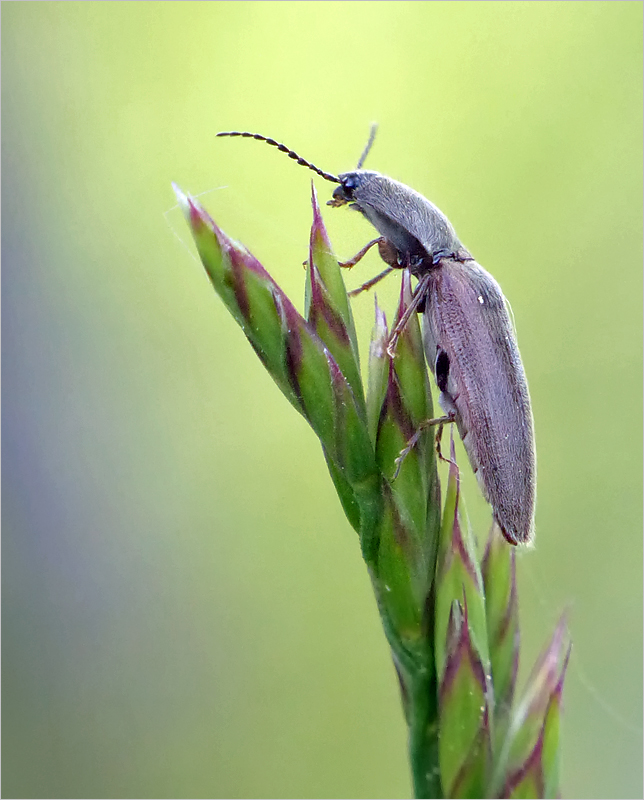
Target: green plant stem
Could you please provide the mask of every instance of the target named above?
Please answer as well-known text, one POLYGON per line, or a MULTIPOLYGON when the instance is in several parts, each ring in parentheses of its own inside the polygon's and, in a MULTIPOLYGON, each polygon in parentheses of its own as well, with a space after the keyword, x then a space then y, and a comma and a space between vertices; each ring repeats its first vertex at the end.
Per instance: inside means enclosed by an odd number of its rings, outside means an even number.
POLYGON ((443 798, 440 776, 438 740, 438 711, 436 673, 433 664, 424 667, 411 677, 409 683, 409 754, 415 798, 443 798))
POLYGON ((431 647, 421 640, 415 647, 406 646, 391 621, 383 603, 379 601, 381 597, 381 586, 371 575, 384 632, 390 646, 402 686, 404 711, 409 731, 408 745, 413 787, 415 798, 443 798, 440 772, 438 736, 439 730, 437 678, 434 655, 431 647))

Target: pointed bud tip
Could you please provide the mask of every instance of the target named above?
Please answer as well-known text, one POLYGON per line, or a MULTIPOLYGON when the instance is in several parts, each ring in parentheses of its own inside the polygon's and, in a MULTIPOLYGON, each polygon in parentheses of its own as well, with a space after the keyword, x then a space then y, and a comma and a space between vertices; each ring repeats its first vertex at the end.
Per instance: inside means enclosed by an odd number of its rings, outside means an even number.
POLYGON ((450 426, 450 455, 449 478, 457 482, 457 489, 460 490, 460 473, 456 459, 454 435, 454 427, 452 423, 450 426))
POLYGON ((314 217, 314 222, 317 222, 320 217, 320 211, 319 206, 316 189, 313 180, 311 182, 311 201, 313 209, 314 217))
POLYGON ((379 358, 384 358, 386 354, 386 347, 388 339, 388 330, 386 316, 384 310, 380 308, 377 301, 377 297, 374 297, 375 305, 375 320, 371 338, 370 351, 373 356, 379 358))
POLYGON ((176 197, 179 207, 185 216, 189 216, 190 211, 190 207, 189 198, 175 182, 172 182, 171 185, 176 197))
POLYGON ((399 313, 401 317, 412 299, 411 278, 411 274, 409 270, 405 269, 402 276, 400 297, 399 304, 399 313))
POLYGON ((200 204, 193 198, 182 190, 176 183, 172 182, 172 186, 179 206, 186 220, 194 231, 202 225, 208 225, 218 234, 220 233, 213 221, 200 204))
POLYGON ((552 675, 556 675, 560 672, 559 667, 563 665, 564 671, 567 663, 571 645, 568 627, 568 608, 562 614, 558 622, 550 642, 537 666, 538 670, 552 675))
POLYGON ((567 622, 567 612, 563 613, 559 621, 548 645, 538 658, 532 670, 526 686, 524 697, 515 715, 515 719, 520 725, 527 715, 540 715, 546 707, 552 695, 561 696, 563 689, 563 683, 571 650, 571 645, 567 622))
POLYGON ((311 229, 310 242, 310 257, 312 257, 313 250, 316 246, 331 253, 331 246, 327 231, 323 221, 319 205, 316 189, 312 181, 311 186, 311 201, 313 212, 313 221, 311 229))

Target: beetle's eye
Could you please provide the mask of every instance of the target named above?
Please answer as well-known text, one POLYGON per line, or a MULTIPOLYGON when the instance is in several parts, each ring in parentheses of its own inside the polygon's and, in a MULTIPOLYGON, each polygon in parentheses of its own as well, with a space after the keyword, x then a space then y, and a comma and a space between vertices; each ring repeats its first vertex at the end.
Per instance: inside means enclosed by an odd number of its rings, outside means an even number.
POLYGON ((353 192, 357 185, 356 179, 352 177, 348 177, 343 180, 341 185, 345 192, 348 196, 352 196, 353 192))

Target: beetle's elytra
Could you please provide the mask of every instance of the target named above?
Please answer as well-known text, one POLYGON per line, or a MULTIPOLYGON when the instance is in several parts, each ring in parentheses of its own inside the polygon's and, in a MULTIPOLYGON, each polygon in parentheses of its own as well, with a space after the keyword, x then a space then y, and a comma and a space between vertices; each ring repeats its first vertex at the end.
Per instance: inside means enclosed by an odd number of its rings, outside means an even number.
POLYGON ((533 539, 536 495, 536 462, 533 421, 527 382, 505 298, 496 280, 476 262, 457 236, 447 217, 425 197, 402 183, 362 167, 374 139, 375 125, 356 169, 336 176, 321 170, 272 138, 245 132, 222 132, 217 136, 243 136, 265 141, 327 180, 338 184, 328 204, 335 207, 347 205, 361 212, 381 234, 346 264, 354 265, 375 243, 388 269, 356 291, 369 288, 395 268, 408 268, 418 280, 409 309, 394 331, 388 347, 391 353, 401 329, 414 311, 422 311, 422 329, 426 358, 438 386, 440 403, 450 421, 455 422, 471 464, 500 529, 511 544, 528 543, 533 539))

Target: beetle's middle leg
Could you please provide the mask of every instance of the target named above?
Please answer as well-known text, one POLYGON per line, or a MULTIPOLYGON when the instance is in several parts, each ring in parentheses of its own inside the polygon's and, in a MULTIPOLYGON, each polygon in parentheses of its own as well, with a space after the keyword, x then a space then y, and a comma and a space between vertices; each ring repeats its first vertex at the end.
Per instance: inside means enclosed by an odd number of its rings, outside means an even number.
POLYGON ((441 417, 429 419, 421 422, 413 436, 409 440, 406 446, 395 460, 396 469, 391 481, 397 478, 404 460, 411 451, 416 445, 424 431, 429 427, 438 426, 435 437, 435 445, 438 457, 443 461, 450 462, 442 455, 441 446, 441 441, 444 425, 455 422, 455 414, 449 414, 441 417))
POLYGON ((393 267, 387 267, 384 271, 380 273, 376 276, 363 284, 357 288, 348 292, 348 297, 353 297, 365 291, 370 289, 381 280, 385 277, 392 271, 393 271, 393 267))
POLYGON ((394 359, 397 342, 404 329, 412 316, 427 299, 428 286, 430 278, 429 273, 421 278, 412 296, 412 300, 399 320, 393 329, 387 344, 387 352, 390 357, 394 359))

